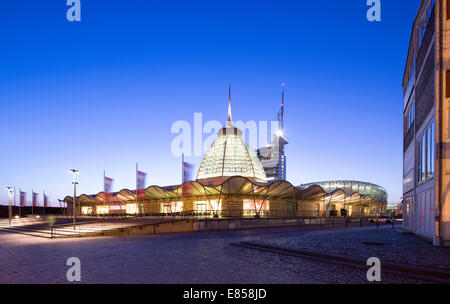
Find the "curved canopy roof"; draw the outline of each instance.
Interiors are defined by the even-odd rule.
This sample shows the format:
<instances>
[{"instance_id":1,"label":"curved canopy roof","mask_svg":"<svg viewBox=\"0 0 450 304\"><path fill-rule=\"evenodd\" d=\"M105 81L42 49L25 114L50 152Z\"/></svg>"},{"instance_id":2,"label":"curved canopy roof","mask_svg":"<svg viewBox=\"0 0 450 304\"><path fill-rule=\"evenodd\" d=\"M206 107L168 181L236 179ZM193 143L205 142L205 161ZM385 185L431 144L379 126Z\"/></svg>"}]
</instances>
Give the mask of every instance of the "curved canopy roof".
<instances>
[{"instance_id":1,"label":"curved canopy roof","mask_svg":"<svg viewBox=\"0 0 450 304\"><path fill-rule=\"evenodd\" d=\"M246 177L240 176L235 176L224 179L208 180L200 180L187 182L182 185L177 185L164 187L156 186L151 186L143 190L143 196L138 199L165 201L171 201L181 199L182 189L185 189L184 198L200 199L217 197L227 195L239 195L271 200L276 199L309 200L324 200L328 203L337 203L342 202L347 204L387 202L383 199L369 194L363 195L356 192L346 192L342 189L335 189L332 191L327 191L318 185L312 185L307 188L295 187L287 181L276 181L268 183L258 182ZM106 196L103 191L95 195L80 195L76 200L83 203L105 203L106 201L110 204L129 201L132 202L136 199L136 191L125 189L118 192L110 193ZM68 196L63 200L68 203L72 203L72 197Z\"/></svg>"},{"instance_id":2,"label":"curved canopy roof","mask_svg":"<svg viewBox=\"0 0 450 304\"><path fill-rule=\"evenodd\" d=\"M373 197L377 197L381 200L387 201L387 196L388 198L387 192L384 188L378 185L366 182L347 180L335 180L333 181L324 181L305 184L299 186L299 188L306 189L314 185L317 185L323 188L325 191L330 192L336 189L342 189L348 193L354 192L359 193L362 195L370 195Z\"/></svg>"}]
</instances>

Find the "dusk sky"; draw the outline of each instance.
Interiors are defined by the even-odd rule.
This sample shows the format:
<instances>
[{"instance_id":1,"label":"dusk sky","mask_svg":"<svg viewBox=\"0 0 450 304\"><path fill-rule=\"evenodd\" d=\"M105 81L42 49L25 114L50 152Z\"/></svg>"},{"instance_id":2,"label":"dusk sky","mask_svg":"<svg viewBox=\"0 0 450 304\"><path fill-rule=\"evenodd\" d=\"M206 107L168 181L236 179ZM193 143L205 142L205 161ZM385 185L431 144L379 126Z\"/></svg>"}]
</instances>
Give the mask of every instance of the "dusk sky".
<instances>
[{"instance_id":1,"label":"dusk sky","mask_svg":"<svg viewBox=\"0 0 450 304\"><path fill-rule=\"evenodd\" d=\"M103 189L103 170L114 179L114 190L135 188L135 162L147 175L147 185L169 185L181 183L181 158L172 154L171 143L178 134L171 133L172 124L180 119L193 124L194 113L202 113L203 121L218 120L225 123L227 116L228 86L231 82L233 120L274 121L280 105L281 83L285 81L286 107L285 123L287 166L287 179L294 185L323 180L346 179L372 182L387 188L390 203L400 202L402 194L402 80L413 19L419 6L420 0L400 0L382 1L381 22L368 22L366 0L338 1L325 0L261 1L161 1L139 0L129 1L81 0L81 22L68 22L66 0L26 0L22 1L2 1L0 5L0 129L3 136L0 152L0 186L16 186L27 192L27 200L31 201L31 190L38 192L40 204L44 189L53 204L72 193L72 177L67 171L72 168L80 169L78 193L95 194ZM7 204L7 193L3 188L0 192L0 203ZM186 157L198 168L202 157Z\"/></svg>"}]
</instances>

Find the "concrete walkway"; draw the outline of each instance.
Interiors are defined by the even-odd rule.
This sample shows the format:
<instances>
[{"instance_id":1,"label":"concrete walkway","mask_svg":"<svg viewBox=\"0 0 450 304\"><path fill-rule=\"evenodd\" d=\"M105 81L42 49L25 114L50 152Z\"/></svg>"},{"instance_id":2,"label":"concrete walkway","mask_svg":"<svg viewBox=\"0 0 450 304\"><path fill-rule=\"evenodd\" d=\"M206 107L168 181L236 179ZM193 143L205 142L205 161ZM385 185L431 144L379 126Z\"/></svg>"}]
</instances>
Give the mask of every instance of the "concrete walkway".
<instances>
[{"instance_id":1,"label":"concrete walkway","mask_svg":"<svg viewBox=\"0 0 450 304\"><path fill-rule=\"evenodd\" d=\"M354 239L354 243L364 247L358 240L377 233L377 241L389 239L398 244L397 254L407 250L409 255L420 254L428 250L437 256L445 255L448 259L449 251L443 248L436 249L427 243L412 236L397 234L389 225L378 228L374 227L340 228L321 230L311 230L307 227L289 228L272 228L232 231L205 232L134 236L68 239L45 239L16 234L0 233L0 283L67 283L66 273L69 268L66 264L68 257L78 257L81 261L81 283L267 283L367 283L365 271L347 267L327 264L285 256L237 248L229 245L233 242L254 240L260 242L300 242L318 250L321 244L339 235ZM408 279L385 275L382 283L421 283ZM363 249L361 255L372 254ZM355 246L353 253L359 252Z\"/></svg>"}]
</instances>

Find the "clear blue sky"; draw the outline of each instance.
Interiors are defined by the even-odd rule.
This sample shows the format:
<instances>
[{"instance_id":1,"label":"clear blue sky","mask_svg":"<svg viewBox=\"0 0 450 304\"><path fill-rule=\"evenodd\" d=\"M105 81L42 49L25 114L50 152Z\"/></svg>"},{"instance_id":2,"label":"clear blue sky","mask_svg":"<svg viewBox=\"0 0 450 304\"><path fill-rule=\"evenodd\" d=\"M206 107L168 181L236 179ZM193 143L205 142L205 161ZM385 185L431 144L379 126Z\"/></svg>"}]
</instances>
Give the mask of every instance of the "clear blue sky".
<instances>
[{"instance_id":1,"label":"clear blue sky","mask_svg":"<svg viewBox=\"0 0 450 304\"><path fill-rule=\"evenodd\" d=\"M391 203L398 202L402 194L402 78L412 23L420 0L382 0L382 22L369 23L366 19L366 0L338 1L325 0L259 1L161 1L139 0L130 1L82 0L81 23L69 23L66 19L66 0L26 0L21 1L1 1L0 6L0 128L2 135L0 147L0 186L12 185L27 191L29 201L31 189L41 193L44 189L52 201L71 194L71 177L66 171L71 168L80 169L79 193L96 193L102 190L103 169L115 179L114 190L135 187L135 162L148 174L147 184L166 185L180 183L180 159L171 154L170 145L175 136L169 130L175 120L193 121L194 112L203 112L203 120L226 120L228 82L232 83L234 120L274 120L279 106L281 82L287 82L286 95L287 177L293 184L332 179L352 179L373 182L388 189ZM0 190L0 202L7 202L6 190ZM199 166L201 157L192 157L187 160Z\"/></svg>"}]
</instances>

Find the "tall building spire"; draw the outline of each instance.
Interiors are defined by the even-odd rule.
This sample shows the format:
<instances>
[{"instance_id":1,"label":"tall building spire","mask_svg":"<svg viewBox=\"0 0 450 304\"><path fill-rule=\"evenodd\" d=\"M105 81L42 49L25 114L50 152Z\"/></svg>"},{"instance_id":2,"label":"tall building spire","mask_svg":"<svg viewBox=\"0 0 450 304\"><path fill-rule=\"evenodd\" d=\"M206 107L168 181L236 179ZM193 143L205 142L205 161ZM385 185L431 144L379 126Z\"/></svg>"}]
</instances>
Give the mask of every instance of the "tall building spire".
<instances>
[{"instance_id":1,"label":"tall building spire","mask_svg":"<svg viewBox=\"0 0 450 304\"><path fill-rule=\"evenodd\" d=\"M277 116L278 118L279 126L279 130L282 132L284 129L284 108L285 104L284 97L284 91L285 85L284 81L281 85L283 89L282 90L281 103L281 107L279 111Z\"/></svg>"},{"instance_id":2,"label":"tall building spire","mask_svg":"<svg viewBox=\"0 0 450 304\"><path fill-rule=\"evenodd\" d=\"M232 120L231 107L231 84L229 84L229 96L228 113L228 117L227 124L230 125L231 125Z\"/></svg>"},{"instance_id":3,"label":"tall building spire","mask_svg":"<svg viewBox=\"0 0 450 304\"><path fill-rule=\"evenodd\" d=\"M282 91L282 95L281 112L281 118L280 125L282 132L284 129L284 90Z\"/></svg>"}]
</instances>

